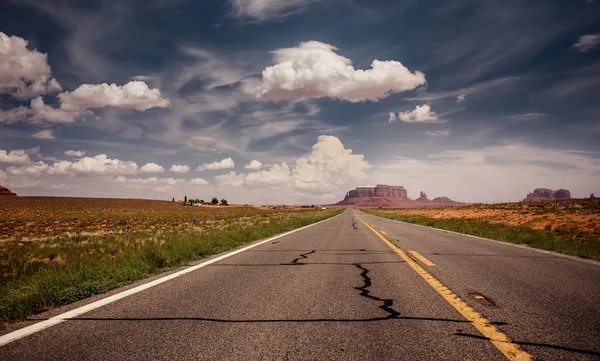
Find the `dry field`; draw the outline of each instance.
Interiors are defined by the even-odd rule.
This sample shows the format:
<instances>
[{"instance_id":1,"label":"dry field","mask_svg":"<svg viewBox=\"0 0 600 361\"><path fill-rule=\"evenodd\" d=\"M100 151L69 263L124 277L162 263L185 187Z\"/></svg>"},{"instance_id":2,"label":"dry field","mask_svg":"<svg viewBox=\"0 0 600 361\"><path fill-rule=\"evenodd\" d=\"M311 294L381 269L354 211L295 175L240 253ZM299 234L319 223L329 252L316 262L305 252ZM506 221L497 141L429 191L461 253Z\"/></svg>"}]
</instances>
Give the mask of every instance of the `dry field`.
<instances>
[{"instance_id":1,"label":"dry field","mask_svg":"<svg viewBox=\"0 0 600 361\"><path fill-rule=\"evenodd\" d=\"M110 235L132 235L158 237L162 234L174 232L182 233L187 232L210 233L229 230L247 226L265 225L295 218L311 210L254 209L250 207L236 206L225 207L221 206L195 207L183 206L178 202L129 199L101 199L34 197L0 198L0 243L15 241L27 242L31 241L50 242L55 238L85 237L91 240L95 237Z\"/></svg>"},{"instance_id":2,"label":"dry field","mask_svg":"<svg viewBox=\"0 0 600 361\"><path fill-rule=\"evenodd\" d=\"M35 312L90 296L170 268L183 265L192 260L231 249L248 242L296 228L327 218L342 211L309 209L258 209L251 207L191 207L168 201L37 197L1 197L0 202L0 321L21 318Z\"/></svg>"},{"instance_id":3,"label":"dry field","mask_svg":"<svg viewBox=\"0 0 600 361\"><path fill-rule=\"evenodd\" d=\"M559 237L566 237L578 239L594 239L600 241L600 210L587 207L585 201L571 204L551 203L545 205L540 203L533 204L521 203L513 203L494 205L478 205L454 208L428 209L413 209L393 211L409 215L419 215L434 219L468 219L485 221L491 223L512 226L524 226L532 229L550 231Z\"/></svg>"},{"instance_id":4,"label":"dry field","mask_svg":"<svg viewBox=\"0 0 600 361\"><path fill-rule=\"evenodd\" d=\"M581 199L528 203L522 202L484 205L480 204L460 207L417 209L383 209L366 211L383 217L445 229L554 251L589 258L600 260L600 199Z\"/></svg>"}]
</instances>

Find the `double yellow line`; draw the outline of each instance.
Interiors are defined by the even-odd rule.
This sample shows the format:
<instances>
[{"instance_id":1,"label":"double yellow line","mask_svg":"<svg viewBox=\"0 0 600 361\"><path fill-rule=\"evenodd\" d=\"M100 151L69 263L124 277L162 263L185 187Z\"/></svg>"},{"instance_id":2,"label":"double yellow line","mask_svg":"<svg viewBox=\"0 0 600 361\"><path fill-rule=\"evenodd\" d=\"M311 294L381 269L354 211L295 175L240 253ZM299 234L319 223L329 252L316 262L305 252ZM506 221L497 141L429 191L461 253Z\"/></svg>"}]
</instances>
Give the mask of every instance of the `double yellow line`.
<instances>
[{"instance_id":1,"label":"double yellow line","mask_svg":"<svg viewBox=\"0 0 600 361\"><path fill-rule=\"evenodd\" d=\"M455 309L467 320L485 337L499 350L504 354L506 358L512 361L518 361L533 360L532 355L522 349L519 345L512 342L509 337L497 328L488 320L465 302L452 291L411 258L404 252L380 233L360 218L356 216L361 222L373 232L391 248L417 273L434 289Z\"/></svg>"}]
</instances>

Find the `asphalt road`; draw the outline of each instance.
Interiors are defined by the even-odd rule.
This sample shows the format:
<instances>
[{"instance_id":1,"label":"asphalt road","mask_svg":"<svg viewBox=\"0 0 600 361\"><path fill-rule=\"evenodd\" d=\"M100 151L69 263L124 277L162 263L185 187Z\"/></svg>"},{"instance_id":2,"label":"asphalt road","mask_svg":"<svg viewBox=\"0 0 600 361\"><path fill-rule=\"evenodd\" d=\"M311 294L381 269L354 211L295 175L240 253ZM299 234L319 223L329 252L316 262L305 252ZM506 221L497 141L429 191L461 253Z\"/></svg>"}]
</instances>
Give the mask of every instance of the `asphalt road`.
<instances>
[{"instance_id":1,"label":"asphalt road","mask_svg":"<svg viewBox=\"0 0 600 361\"><path fill-rule=\"evenodd\" d=\"M194 360L507 360L506 356L453 306L452 302L464 301L480 316L491 323L500 334L505 335L527 355L546 360L600 360L600 265L555 255L378 218L348 209L344 214L314 226L253 248L0 347L0 360ZM411 258L407 261L356 216L371 225ZM18 328L78 306L82 303L37 316L35 320L12 326ZM436 280L448 287L450 296L443 297L432 285ZM417 273L419 267L429 276Z\"/></svg>"}]
</instances>

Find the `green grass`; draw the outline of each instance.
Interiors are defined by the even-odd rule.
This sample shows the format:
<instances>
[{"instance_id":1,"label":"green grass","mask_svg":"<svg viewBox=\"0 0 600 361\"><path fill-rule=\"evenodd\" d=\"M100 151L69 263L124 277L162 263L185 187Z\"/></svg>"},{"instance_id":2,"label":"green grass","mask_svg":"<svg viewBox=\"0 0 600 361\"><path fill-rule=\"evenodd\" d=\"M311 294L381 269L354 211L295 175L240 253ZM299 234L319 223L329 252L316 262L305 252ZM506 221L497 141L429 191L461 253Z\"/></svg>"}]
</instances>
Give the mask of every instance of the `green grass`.
<instances>
[{"instance_id":1,"label":"green grass","mask_svg":"<svg viewBox=\"0 0 600 361\"><path fill-rule=\"evenodd\" d=\"M388 211L378 210L363 210L366 213L385 218L437 228L512 243L526 245L532 247L589 259L600 260L600 241L593 239L583 239L561 238L551 231L543 230L537 230L522 226L512 226L489 222L481 220L456 218L431 218L420 215L401 214Z\"/></svg>"},{"instance_id":2,"label":"green grass","mask_svg":"<svg viewBox=\"0 0 600 361\"><path fill-rule=\"evenodd\" d=\"M5 246L5 251L11 254L5 258L22 261L10 267L18 268L20 264L28 266L17 271L21 274L17 279L4 280L0 287L0 321L3 325L9 321L24 319L33 314L83 299L186 264L191 261L229 250L254 241L320 221L340 213L341 211L304 212L291 219L285 219L265 225L249 225L207 234L195 232L174 232L161 236L161 242L136 242L134 234L129 242L122 236L117 237L108 235L95 238L90 244L97 248L100 244L107 255L113 253L112 257L99 256L97 252L82 252L82 248L72 245L82 241L75 237L63 242L54 242L55 246L49 247L33 242L22 243L16 240ZM69 263L63 264L56 262L31 262L32 250L37 256L51 258L58 253L69 259ZM28 249L36 246L35 250Z\"/></svg>"}]
</instances>

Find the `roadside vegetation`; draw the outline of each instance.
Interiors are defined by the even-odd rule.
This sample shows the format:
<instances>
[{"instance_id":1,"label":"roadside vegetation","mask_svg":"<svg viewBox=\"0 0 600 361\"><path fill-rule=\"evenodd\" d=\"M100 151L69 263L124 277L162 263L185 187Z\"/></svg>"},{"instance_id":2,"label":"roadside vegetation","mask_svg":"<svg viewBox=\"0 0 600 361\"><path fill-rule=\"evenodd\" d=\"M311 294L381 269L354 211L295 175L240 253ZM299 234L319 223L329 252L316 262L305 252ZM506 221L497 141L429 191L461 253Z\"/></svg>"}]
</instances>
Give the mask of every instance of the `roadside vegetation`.
<instances>
[{"instance_id":1,"label":"roadside vegetation","mask_svg":"<svg viewBox=\"0 0 600 361\"><path fill-rule=\"evenodd\" d=\"M230 206L221 208L183 207L178 202L164 201L66 198L7 198L0 201L0 323L25 318L32 314L77 301L186 264L191 261L238 247L246 243L304 226L339 214L342 210L292 209L262 209Z\"/></svg>"},{"instance_id":2,"label":"roadside vegetation","mask_svg":"<svg viewBox=\"0 0 600 361\"><path fill-rule=\"evenodd\" d=\"M480 204L461 207L418 209L390 209L364 210L369 214L401 221L434 227L487 238L509 242L591 259L600 260L600 201L596 198L528 203L523 202L486 205Z\"/></svg>"}]
</instances>

